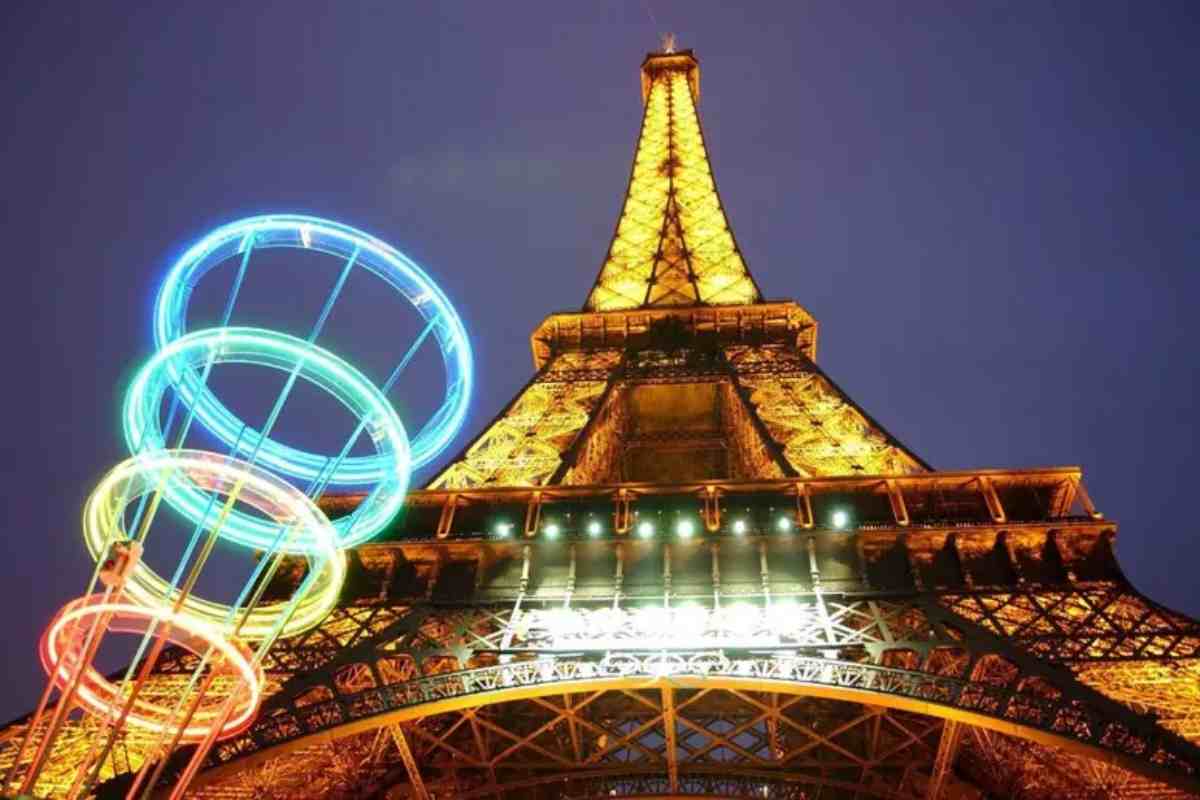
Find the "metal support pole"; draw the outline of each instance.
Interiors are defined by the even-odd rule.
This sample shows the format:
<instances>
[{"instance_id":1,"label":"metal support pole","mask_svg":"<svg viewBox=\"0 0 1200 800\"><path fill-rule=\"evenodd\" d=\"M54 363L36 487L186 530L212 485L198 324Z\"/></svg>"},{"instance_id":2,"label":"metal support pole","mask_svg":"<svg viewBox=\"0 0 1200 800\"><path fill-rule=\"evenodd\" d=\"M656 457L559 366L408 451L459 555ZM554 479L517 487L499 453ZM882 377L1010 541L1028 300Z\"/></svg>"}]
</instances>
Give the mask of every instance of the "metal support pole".
<instances>
[{"instance_id":1,"label":"metal support pole","mask_svg":"<svg viewBox=\"0 0 1200 800\"><path fill-rule=\"evenodd\" d=\"M678 746L676 734L676 713L672 686L664 681L662 688L663 720L666 742L666 752L670 792L675 794L679 791L678 768Z\"/></svg>"},{"instance_id":2,"label":"metal support pole","mask_svg":"<svg viewBox=\"0 0 1200 800\"><path fill-rule=\"evenodd\" d=\"M939 800L942 796L947 777L956 758L965 726L959 722L947 719L944 723L930 778L925 795L926 800Z\"/></svg>"},{"instance_id":3,"label":"metal support pole","mask_svg":"<svg viewBox=\"0 0 1200 800\"><path fill-rule=\"evenodd\" d=\"M413 795L420 800L431 800L413 754L402 729L399 724L392 724L389 729L408 776Z\"/></svg>"}]
</instances>

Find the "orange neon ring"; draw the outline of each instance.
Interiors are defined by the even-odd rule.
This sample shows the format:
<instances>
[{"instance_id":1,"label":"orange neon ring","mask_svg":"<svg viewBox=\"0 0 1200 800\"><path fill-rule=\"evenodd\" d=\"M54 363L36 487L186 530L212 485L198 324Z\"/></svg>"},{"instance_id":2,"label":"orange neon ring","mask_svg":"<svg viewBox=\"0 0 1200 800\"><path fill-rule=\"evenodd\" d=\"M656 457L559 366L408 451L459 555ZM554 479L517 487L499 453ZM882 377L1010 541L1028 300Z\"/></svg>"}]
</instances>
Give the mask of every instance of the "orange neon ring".
<instances>
[{"instance_id":1,"label":"orange neon ring","mask_svg":"<svg viewBox=\"0 0 1200 800\"><path fill-rule=\"evenodd\" d=\"M69 683L73 670L79 665L88 631L96 621L106 626L95 635L102 636L107 630L143 635L156 624L165 623L166 641L200 656L211 647L221 657L212 660L213 669L237 677L237 701L216 736L221 739L243 732L252 723L260 702L264 680L262 670L245 644L225 637L221 631L186 613L174 613L168 608L150 608L132 603L105 599L104 595L96 594L76 599L62 608L48 627L40 642L39 653L44 668L60 691ZM88 664L79 680L77 698L90 712L113 721L118 720L127 698L120 688L102 676L92 665ZM128 725L152 732L174 735L178 729L174 709L139 698L133 704L126 718ZM225 716L223 702L215 708L199 708L181 735L181 742L196 742L206 738L219 718ZM109 617L107 622L98 619L102 614Z\"/></svg>"}]
</instances>

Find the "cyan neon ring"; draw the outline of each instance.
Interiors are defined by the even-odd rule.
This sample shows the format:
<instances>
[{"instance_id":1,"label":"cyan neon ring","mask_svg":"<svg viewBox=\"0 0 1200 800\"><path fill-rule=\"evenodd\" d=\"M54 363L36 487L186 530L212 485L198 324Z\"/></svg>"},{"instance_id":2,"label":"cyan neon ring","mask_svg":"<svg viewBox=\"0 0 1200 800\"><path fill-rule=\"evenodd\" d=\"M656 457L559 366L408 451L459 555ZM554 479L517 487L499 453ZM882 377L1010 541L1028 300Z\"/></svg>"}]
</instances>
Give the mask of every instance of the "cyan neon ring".
<instances>
[{"instance_id":1,"label":"cyan neon ring","mask_svg":"<svg viewBox=\"0 0 1200 800\"><path fill-rule=\"evenodd\" d=\"M323 348L280 332L249 328L220 328L193 332L164 346L137 373L126 395L123 414L125 439L131 452L143 453L166 449L160 416L165 394L174 387L185 410L202 404L195 391L208 392L203 386L189 382L184 376L196 376L206 364L239 363L269 367L293 374L325 390L355 415L376 447L374 456L346 457L339 468L346 485L374 486L353 513L334 522L340 548L365 542L384 528L401 508L411 473L408 438L396 411L376 386L349 364ZM234 452L270 470L318 482L339 456L306 455L302 466L288 459L300 452L262 436L230 416L214 418L211 433L238 445ZM231 513L220 531L222 537L254 549L271 550L279 530L273 522L236 510ZM209 494L192 482L171 481L164 487L164 499L189 519L199 522L208 506Z\"/></svg>"},{"instance_id":2,"label":"cyan neon ring","mask_svg":"<svg viewBox=\"0 0 1200 800\"><path fill-rule=\"evenodd\" d=\"M269 215L244 219L218 228L188 249L171 268L158 294L154 315L154 335L160 350L185 335L187 309L192 289L205 274L226 260L245 253L246 248L295 248L313 250L354 261L385 281L408 300L425 319L439 345L446 375L446 395L443 402L410 444L413 469L426 465L448 446L465 421L473 379L472 354L464 325L444 293L416 264L384 242L351 227L331 221L300 215ZM180 375L182 389L196 401L195 410L198 421L232 447L242 423L207 389L194 369ZM285 472L293 477L308 479L325 460L321 457L268 442L264 444L262 456L293 468ZM329 481L335 487L355 484L350 466L336 471Z\"/></svg>"},{"instance_id":3,"label":"cyan neon ring","mask_svg":"<svg viewBox=\"0 0 1200 800\"><path fill-rule=\"evenodd\" d=\"M282 532L273 551L306 556L316 575L309 589L291 611L288 601L261 605L243 616L242 611L189 594L180 610L226 636L235 634L249 640L262 640L274 635L293 636L319 625L336 606L346 569L331 522L312 500L290 484L261 468L217 454L193 450L159 450L124 460L104 476L85 504L82 529L88 552L97 560L110 553L112 544L133 538L125 525L125 509L141 497L163 488L165 498L173 492L195 492L197 487L217 495L218 501L207 519L209 530L218 519L223 500L236 491L240 501L270 519L276 533ZM171 608L177 601L180 593L142 560L137 561L123 587L125 598L144 606ZM228 520L217 534L228 538Z\"/></svg>"}]
</instances>

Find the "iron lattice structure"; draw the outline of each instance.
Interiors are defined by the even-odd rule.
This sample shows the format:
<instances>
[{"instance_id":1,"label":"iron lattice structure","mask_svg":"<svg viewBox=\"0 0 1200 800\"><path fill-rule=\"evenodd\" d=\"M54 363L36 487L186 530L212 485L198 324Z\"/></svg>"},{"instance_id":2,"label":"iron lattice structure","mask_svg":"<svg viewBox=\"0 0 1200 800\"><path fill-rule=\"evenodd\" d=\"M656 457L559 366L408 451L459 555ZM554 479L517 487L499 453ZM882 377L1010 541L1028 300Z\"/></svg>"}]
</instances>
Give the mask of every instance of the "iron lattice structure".
<instances>
[{"instance_id":1,"label":"iron lattice structure","mask_svg":"<svg viewBox=\"0 0 1200 800\"><path fill-rule=\"evenodd\" d=\"M1200 624L1141 596L1122 575L1112 547L1117 527L1094 509L1077 468L937 472L885 431L815 364L817 322L796 303L764 301L740 254L716 192L697 115L700 68L690 52L650 54L642 66L644 117L629 188L611 247L582 312L550 315L531 337L536 376L425 490L414 493L389 537L349 553L349 576L339 609L317 630L276 644L266 665L272 694L249 732L218 744L194 789L196 797L497 798L512 800L622 798L1160 798L1200 796ZM113 753L101 796L121 797L129 771L156 755L131 738ZM58 748L39 791L54 794L86 740L84 720ZM165 697L194 658L180 652L162 662L153 687ZM303 575L301 565L277 575L274 590L284 595ZM357 497L326 500L332 515L349 512ZM11 743L25 730L19 721L2 734Z\"/></svg>"}]
</instances>

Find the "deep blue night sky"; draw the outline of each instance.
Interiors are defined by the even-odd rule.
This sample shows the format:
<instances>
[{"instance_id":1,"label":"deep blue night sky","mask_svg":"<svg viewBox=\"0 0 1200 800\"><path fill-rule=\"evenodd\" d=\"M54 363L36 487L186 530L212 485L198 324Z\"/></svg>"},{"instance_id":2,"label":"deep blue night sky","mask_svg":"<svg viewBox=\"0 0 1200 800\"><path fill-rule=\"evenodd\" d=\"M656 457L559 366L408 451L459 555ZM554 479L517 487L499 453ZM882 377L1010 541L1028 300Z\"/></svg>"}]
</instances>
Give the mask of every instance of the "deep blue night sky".
<instances>
[{"instance_id":1,"label":"deep blue night sky","mask_svg":"<svg viewBox=\"0 0 1200 800\"><path fill-rule=\"evenodd\" d=\"M768 296L795 298L821 320L820 363L872 415L939 469L1080 464L1100 509L1120 522L1119 557L1135 585L1159 601L1198 616L1200 545L1192 518L1198 487L1198 237L1200 24L1193 3L695 3L333 3L290 0L248 3L30 3L8 3L0 29L3 216L7 426L0 568L0 603L6 610L0 720L31 708L42 681L33 647L55 609L81 592L91 566L79 537L78 510L99 475L125 455L115 428L122 387L150 347L147 316L158 278L171 256L211 226L249 213L289 210L330 216L375 232L426 265L460 307L475 338L479 383L465 442L531 374L527 334L547 312L580 306L608 245L624 189L640 117L637 67L665 29L702 60L701 112L719 187L749 265ZM318 300L328 286L283 282L273 289L281 313ZM386 320L360 313L359 334L391 343Z\"/></svg>"}]
</instances>

